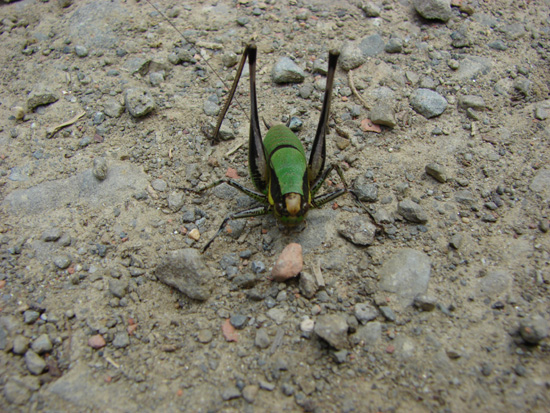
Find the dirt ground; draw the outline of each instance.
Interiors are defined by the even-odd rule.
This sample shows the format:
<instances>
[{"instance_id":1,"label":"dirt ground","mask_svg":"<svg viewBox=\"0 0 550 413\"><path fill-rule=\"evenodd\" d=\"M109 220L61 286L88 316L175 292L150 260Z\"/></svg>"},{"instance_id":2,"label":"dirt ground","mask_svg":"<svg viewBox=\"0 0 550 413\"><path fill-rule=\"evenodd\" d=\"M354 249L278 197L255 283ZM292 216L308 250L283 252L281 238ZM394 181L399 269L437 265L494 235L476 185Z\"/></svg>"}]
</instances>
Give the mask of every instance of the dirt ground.
<instances>
[{"instance_id":1,"label":"dirt ground","mask_svg":"<svg viewBox=\"0 0 550 413\"><path fill-rule=\"evenodd\" d=\"M24 0L0 3L0 368L0 411L174 411L459 412L548 411L550 404L549 286L550 122L550 0L454 1L448 21L423 19L409 0L371 2L312 0L155 1L158 10L144 0ZM179 290L165 282L162 269L174 263L170 251L203 248L228 214L251 206L249 198L225 184L198 195L186 191L228 176L253 189L248 170L248 69L243 76L234 102L226 118L227 139L213 146L204 130L212 126L232 82L245 43L254 39L258 48L257 77L259 116L270 123L303 122L297 135L310 151L323 98L328 49L342 50L334 84L326 162L341 164L348 183L371 194L360 208L350 194L309 213L305 229L285 231L270 216L234 221L198 260L207 274ZM270 278L277 257L290 241L302 244L304 267L300 276L280 284ZM275 84L271 70L284 57L289 57L306 73L302 83ZM321 191L329 191L341 182L333 172ZM414 102L420 93L431 96L421 109ZM198 287L206 296L193 298Z\"/></svg>"}]
</instances>

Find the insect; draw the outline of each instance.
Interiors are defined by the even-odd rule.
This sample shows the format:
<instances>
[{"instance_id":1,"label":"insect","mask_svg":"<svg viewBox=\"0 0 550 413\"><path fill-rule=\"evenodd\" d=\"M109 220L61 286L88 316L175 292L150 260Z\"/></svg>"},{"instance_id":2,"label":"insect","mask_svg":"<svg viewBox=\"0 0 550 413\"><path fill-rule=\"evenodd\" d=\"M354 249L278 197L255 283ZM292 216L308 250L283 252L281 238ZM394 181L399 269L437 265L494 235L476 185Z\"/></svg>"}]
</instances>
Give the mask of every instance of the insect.
<instances>
[{"instance_id":1,"label":"insect","mask_svg":"<svg viewBox=\"0 0 550 413\"><path fill-rule=\"evenodd\" d=\"M276 125L270 128L262 141L257 107L255 78L257 49L253 43L246 46L238 68L236 77L223 108L219 115L213 138L217 141L220 128L235 93L246 60L248 60L250 77L250 127L248 151L249 171L255 190L250 189L231 179L220 179L205 187L192 192L201 193L220 184L225 183L241 191L262 204L251 208L229 214L224 220L216 233L203 248L203 254L223 230L230 220L258 216L273 213L279 222L288 227L293 227L303 222L308 210L319 208L349 191L340 165L332 164L325 169L326 151L326 137L331 101L332 90L339 52L332 49L329 53L329 59L325 93L318 125L309 160L307 160L304 148L297 136L285 125ZM323 183L333 169L337 172L344 187L331 192L317 195Z\"/></svg>"}]
</instances>

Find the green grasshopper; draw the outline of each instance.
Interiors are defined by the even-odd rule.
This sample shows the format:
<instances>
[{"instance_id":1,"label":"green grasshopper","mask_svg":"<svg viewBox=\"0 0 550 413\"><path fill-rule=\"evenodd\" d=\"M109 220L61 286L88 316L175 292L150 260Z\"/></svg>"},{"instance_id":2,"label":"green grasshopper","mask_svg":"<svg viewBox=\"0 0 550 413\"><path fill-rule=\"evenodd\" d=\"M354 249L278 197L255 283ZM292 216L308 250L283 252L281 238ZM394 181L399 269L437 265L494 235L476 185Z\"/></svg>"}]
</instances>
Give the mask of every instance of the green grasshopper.
<instances>
[{"instance_id":1,"label":"green grasshopper","mask_svg":"<svg viewBox=\"0 0 550 413\"><path fill-rule=\"evenodd\" d=\"M224 220L216 233L202 249L203 254L223 230L230 220L265 215L272 212L279 222L288 227L293 227L303 222L308 210L318 208L348 192L348 187L339 164L332 164L324 170L326 155L326 142L325 137L327 130L333 84L339 52L333 50L329 52L329 60L325 94L317 129L310 156L307 162L303 145L293 132L285 125L277 125L270 127L263 141L261 136L256 97L256 82L255 78L257 50L255 44L250 44L246 47L237 70L237 75L218 119L213 138L217 141L220 128L235 93L245 63L248 58L249 66L251 107L250 112L249 159L249 172L256 191L250 189L231 179L221 179L203 188L192 192L201 193L220 184L225 183L241 191L263 205L229 214ZM320 195L316 195L331 170L336 170L343 184L344 188Z\"/></svg>"}]
</instances>

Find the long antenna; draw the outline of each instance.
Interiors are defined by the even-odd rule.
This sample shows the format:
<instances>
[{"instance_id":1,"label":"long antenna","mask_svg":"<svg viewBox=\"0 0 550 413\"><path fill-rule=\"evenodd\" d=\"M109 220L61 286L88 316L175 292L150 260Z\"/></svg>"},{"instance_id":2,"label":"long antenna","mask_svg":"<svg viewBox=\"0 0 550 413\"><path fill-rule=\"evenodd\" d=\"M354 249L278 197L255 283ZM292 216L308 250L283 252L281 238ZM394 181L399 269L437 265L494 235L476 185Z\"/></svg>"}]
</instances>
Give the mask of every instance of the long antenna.
<instances>
[{"instance_id":1,"label":"long antenna","mask_svg":"<svg viewBox=\"0 0 550 413\"><path fill-rule=\"evenodd\" d=\"M165 20L168 24L172 26L175 31L184 39L185 39L183 34L167 17L160 9L149 0L146 0L148 4L156 10ZM215 75L222 83L226 89L230 89L226 83L209 62L205 57L204 61L210 69ZM238 100L234 98L235 101L241 110L247 116L246 112Z\"/></svg>"}]
</instances>

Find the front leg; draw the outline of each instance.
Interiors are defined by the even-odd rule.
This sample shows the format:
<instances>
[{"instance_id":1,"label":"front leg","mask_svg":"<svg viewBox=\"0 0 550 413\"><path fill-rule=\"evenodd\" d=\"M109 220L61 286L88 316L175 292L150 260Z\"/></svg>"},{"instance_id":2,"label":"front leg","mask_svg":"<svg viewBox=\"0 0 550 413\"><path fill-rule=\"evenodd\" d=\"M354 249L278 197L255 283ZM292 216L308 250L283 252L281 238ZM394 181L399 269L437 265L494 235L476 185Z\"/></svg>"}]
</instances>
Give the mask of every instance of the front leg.
<instances>
[{"instance_id":1,"label":"front leg","mask_svg":"<svg viewBox=\"0 0 550 413\"><path fill-rule=\"evenodd\" d=\"M189 188L183 188L187 191L192 192L197 194L201 194L207 190L215 187L223 183L225 183L237 189L252 198L259 202L264 204L268 204L267 196L262 193L247 188L236 181L232 179L221 179L199 189Z\"/></svg>"}]
</instances>

